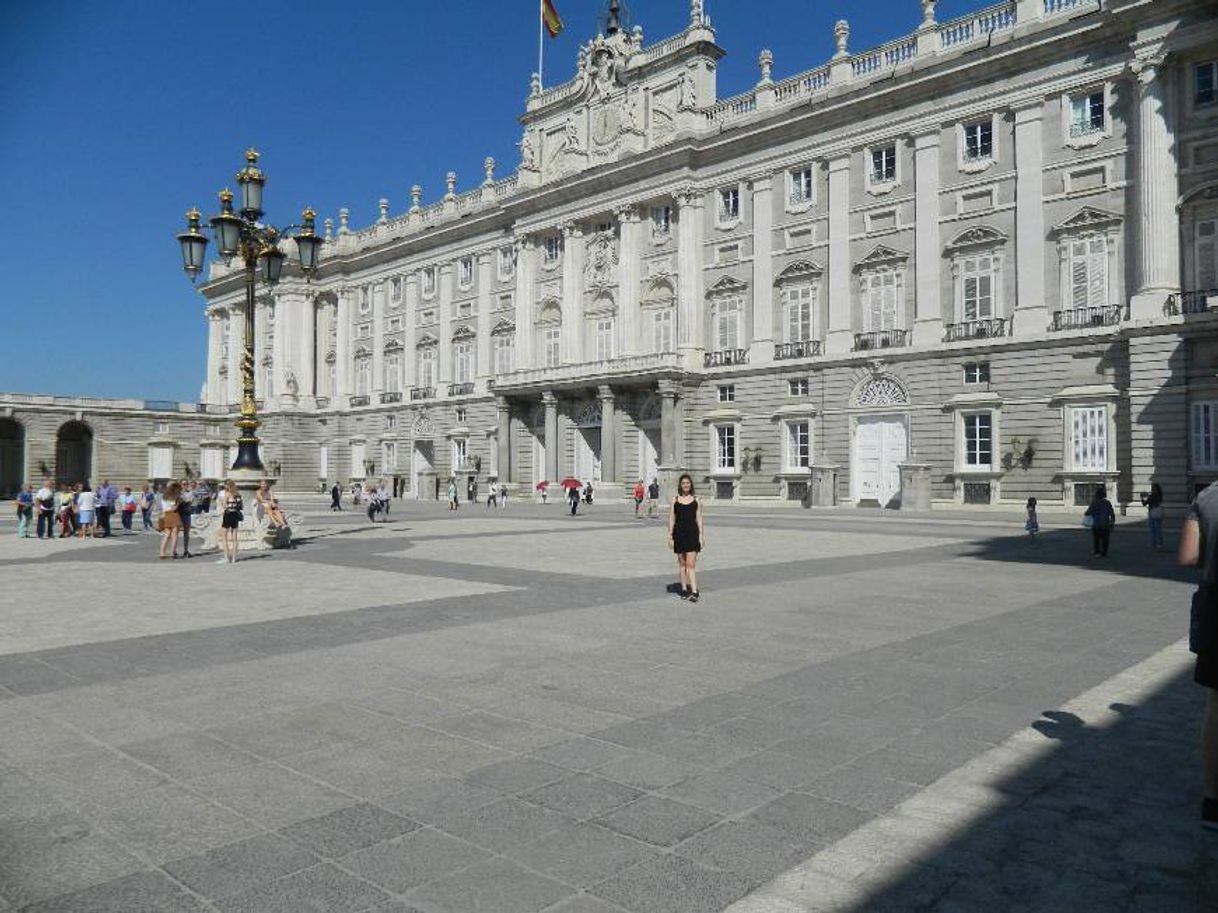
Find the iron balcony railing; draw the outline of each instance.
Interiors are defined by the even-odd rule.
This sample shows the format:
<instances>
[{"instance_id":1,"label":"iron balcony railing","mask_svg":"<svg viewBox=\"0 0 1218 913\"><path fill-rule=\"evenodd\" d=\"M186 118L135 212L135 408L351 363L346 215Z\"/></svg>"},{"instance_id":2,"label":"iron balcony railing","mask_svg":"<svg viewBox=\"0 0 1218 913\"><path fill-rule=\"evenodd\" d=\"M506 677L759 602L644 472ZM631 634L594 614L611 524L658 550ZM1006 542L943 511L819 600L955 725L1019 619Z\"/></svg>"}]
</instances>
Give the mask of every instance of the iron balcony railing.
<instances>
[{"instance_id":1,"label":"iron balcony railing","mask_svg":"<svg viewBox=\"0 0 1218 913\"><path fill-rule=\"evenodd\" d=\"M318 396L316 399L316 404L319 409L324 409L330 406L331 399L327 396Z\"/></svg>"},{"instance_id":2,"label":"iron balcony railing","mask_svg":"<svg viewBox=\"0 0 1218 913\"><path fill-rule=\"evenodd\" d=\"M775 344L774 356L775 360L782 360L818 356L822 354L822 343L818 340L804 340L792 342Z\"/></svg>"},{"instance_id":3,"label":"iron balcony railing","mask_svg":"<svg viewBox=\"0 0 1218 913\"><path fill-rule=\"evenodd\" d=\"M474 392L475 386L474 382L450 383L448 389L448 396L460 396L469 395Z\"/></svg>"},{"instance_id":4,"label":"iron balcony railing","mask_svg":"<svg viewBox=\"0 0 1218 913\"><path fill-rule=\"evenodd\" d=\"M854 351L862 351L889 348L897 348L907 346L907 331L903 329L891 329L859 333L854 334Z\"/></svg>"},{"instance_id":5,"label":"iron balcony railing","mask_svg":"<svg viewBox=\"0 0 1218 913\"><path fill-rule=\"evenodd\" d=\"M956 323L948 324L945 329L945 341L955 341L1001 337L1006 335L1006 320L1002 318L983 318L981 319L967 320Z\"/></svg>"},{"instance_id":6,"label":"iron balcony railing","mask_svg":"<svg viewBox=\"0 0 1218 913\"><path fill-rule=\"evenodd\" d=\"M402 400L402 394L400 391L382 392L379 397L381 404L400 403Z\"/></svg>"},{"instance_id":7,"label":"iron balcony railing","mask_svg":"<svg viewBox=\"0 0 1218 913\"><path fill-rule=\"evenodd\" d=\"M1123 305L1112 305L1070 309L1053 312L1051 329L1055 331L1083 329L1112 326L1120 323L1124 310Z\"/></svg>"},{"instance_id":8,"label":"iron balcony railing","mask_svg":"<svg viewBox=\"0 0 1218 913\"><path fill-rule=\"evenodd\" d=\"M1167 307L1168 314L1192 314L1205 313L1214 309L1218 309L1218 288L1205 290L1189 290L1169 297Z\"/></svg>"},{"instance_id":9,"label":"iron balcony railing","mask_svg":"<svg viewBox=\"0 0 1218 913\"><path fill-rule=\"evenodd\" d=\"M714 367L746 364L748 355L747 350L738 348L708 352L704 353L704 367Z\"/></svg>"},{"instance_id":10,"label":"iron balcony railing","mask_svg":"<svg viewBox=\"0 0 1218 913\"><path fill-rule=\"evenodd\" d=\"M349 398L349 407L360 407L369 405L370 401L370 397L366 395L356 395Z\"/></svg>"},{"instance_id":11,"label":"iron balcony railing","mask_svg":"<svg viewBox=\"0 0 1218 913\"><path fill-rule=\"evenodd\" d=\"M436 398L436 389L433 387L415 387L411 389L410 396L412 401L432 399Z\"/></svg>"}]
</instances>

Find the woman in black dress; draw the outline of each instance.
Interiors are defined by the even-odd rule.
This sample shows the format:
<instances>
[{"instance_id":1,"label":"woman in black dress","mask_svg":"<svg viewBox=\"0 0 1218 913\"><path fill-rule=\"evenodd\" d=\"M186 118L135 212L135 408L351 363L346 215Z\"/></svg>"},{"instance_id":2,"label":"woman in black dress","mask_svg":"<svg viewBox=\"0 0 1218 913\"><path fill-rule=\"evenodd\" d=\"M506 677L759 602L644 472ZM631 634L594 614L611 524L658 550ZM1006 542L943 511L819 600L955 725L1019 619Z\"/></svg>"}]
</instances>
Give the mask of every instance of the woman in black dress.
<instances>
[{"instance_id":1,"label":"woman in black dress","mask_svg":"<svg viewBox=\"0 0 1218 913\"><path fill-rule=\"evenodd\" d=\"M696 559L705 541L704 524L704 514L694 492L692 478L687 474L682 474L678 481L678 493L672 501L668 523L668 543L677 556L681 597L697 603L699 597L696 578Z\"/></svg>"}]
</instances>

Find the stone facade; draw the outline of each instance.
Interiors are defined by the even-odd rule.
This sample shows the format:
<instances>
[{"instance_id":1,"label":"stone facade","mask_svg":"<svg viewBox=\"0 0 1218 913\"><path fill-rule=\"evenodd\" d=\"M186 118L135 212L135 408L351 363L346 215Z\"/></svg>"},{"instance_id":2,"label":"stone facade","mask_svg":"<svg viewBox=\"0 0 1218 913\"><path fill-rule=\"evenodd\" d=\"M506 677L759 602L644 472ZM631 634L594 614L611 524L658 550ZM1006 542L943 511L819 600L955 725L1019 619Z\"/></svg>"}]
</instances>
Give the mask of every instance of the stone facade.
<instances>
[{"instance_id":1,"label":"stone facade","mask_svg":"<svg viewBox=\"0 0 1218 913\"><path fill-rule=\"evenodd\" d=\"M850 51L848 22L835 28L836 53L824 65L778 80L772 54L761 53L757 86L735 98L716 98L716 66L723 54L703 2L694 0L684 32L650 45L641 32L610 29L581 48L574 80L548 89L532 79L515 174L496 180L491 159L478 186L458 194L454 173L440 202L424 206L417 185L401 215L382 199L377 223L355 230L343 209L312 284L291 273L257 304L256 345L267 459L277 459L289 488L313 488L322 479L398 476L409 491L427 498L448 474L509 481L523 488L573 475L617 488L668 470L686 469L716 497L751 500L809 498L817 503L1021 503L1072 504L1103 482L1128 501L1155 479L1176 502L1218 475L1218 342L1213 307L1218 304L1218 21L1205 0L1009 0L952 22L937 22L934 0L922 0L919 28L875 50ZM209 325L205 409L220 414L238 403L243 294L240 274L217 264L204 287Z\"/></svg>"}]
</instances>

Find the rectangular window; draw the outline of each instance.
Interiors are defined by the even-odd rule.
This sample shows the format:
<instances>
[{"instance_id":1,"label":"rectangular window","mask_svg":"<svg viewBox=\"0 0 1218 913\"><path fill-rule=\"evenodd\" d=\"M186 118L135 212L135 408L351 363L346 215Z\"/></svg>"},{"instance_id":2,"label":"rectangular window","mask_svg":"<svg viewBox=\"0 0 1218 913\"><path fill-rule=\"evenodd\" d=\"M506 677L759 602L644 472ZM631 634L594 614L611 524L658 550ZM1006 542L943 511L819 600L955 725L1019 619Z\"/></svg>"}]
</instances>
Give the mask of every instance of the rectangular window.
<instances>
[{"instance_id":1,"label":"rectangular window","mask_svg":"<svg viewBox=\"0 0 1218 913\"><path fill-rule=\"evenodd\" d=\"M786 423L786 464L788 469L803 469L810 466L809 425L808 421L793 421Z\"/></svg>"},{"instance_id":2,"label":"rectangular window","mask_svg":"<svg viewBox=\"0 0 1218 913\"><path fill-rule=\"evenodd\" d=\"M461 342L454 345L455 383L470 383L473 378L473 361L472 344L468 342Z\"/></svg>"},{"instance_id":3,"label":"rectangular window","mask_svg":"<svg viewBox=\"0 0 1218 913\"><path fill-rule=\"evenodd\" d=\"M436 368L436 350L434 346L428 346L419 350L418 367L418 386L422 388L431 388L435 386Z\"/></svg>"},{"instance_id":4,"label":"rectangular window","mask_svg":"<svg viewBox=\"0 0 1218 913\"><path fill-rule=\"evenodd\" d=\"M653 234L657 236L666 236L671 232L672 210L671 206L666 205L662 206L651 208L651 215Z\"/></svg>"},{"instance_id":5,"label":"rectangular window","mask_svg":"<svg viewBox=\"0 0 1218 913\"><path fill-rule=\"evenodd\" d=\"M400 330L402 326L402 317L395 317L388 320L386 327L387 331L392 332Z\"/></svg>"},{"instance_id":6,"label":"rectangular window","mask_svg":"<svg viewBox=\"0 0 1218 913\"><path fill-rule=\"evenodd\" d=\"M879 332L898 328L903 281L900 275L892 270L880 270L865 276L863 280L864 302L864 331L869 332Z\"/></svg>"},{"instance_id":7,"label":"rectangular window","mask_svg":"<svg viewBox=\"0 0 1218 913\"><path fill-rule=\"evenodd\" d=\"M717 302L714 309L714 350L719 351L737 350L740 346L740 335L739 331L740 315L740 302L737 298Z\"/></svg>"},{"instance_id":8,"label":"rectangular window","mask_svg":"<svg viewBox=\"0 0 1218 913\"><path fill-rule=\"evenodd\" d=\"M546 330L544 334L544 358L546 367L555 367L561 364L561 328L552 328Z\"/></svg>"},{"instance_id":9,"label":"rectangular window","mask_svg":"<svg viewBox=\"0 0 1218 913\"><path fill-rule=\"evenodd\" d=\"M962 294L961 311L961 320L968 321L986 319L994 316L994 258L988 255L963 258L961 265L961 290Z\"/></svg>"},{"instance_id":10,"label":"rectangular window","mask_svg":"<svg viewBox=\"0 0 1218 913\"><path fill-rule=\"evenodd\" d=\"M610 318L601 318L596 321L595 336L596 360L601 361L611 360L614 356L614 320Z\"/></svg>"},{"instance_id":11,"label":"rectangular window","mask_svg":"<svg viewBox=\"0 0 1218 913\"><path fill-rule=\"evenodd\" d=\"M371 385L371 360L365 357L356 361L356 379L355 390L357 396L369 396Z\"/></svg>"},{"instance_id":12,"label":"rectangular window","mask_svg":"<svg viewBox=\"0 0 1218 913\"><path fill-rule=\"evenodd\" d=\"M716 468L721 471L730 471L736 469L736 430L734 425L714 425L714 430L716 446Z\"/></svg>"},{"instance_id":13,"label":"rectangular window","mask_svg":"<svg viewBox=\"0 0 1218 913\"><path fill-rule=\"evenodd\" d=\"M474 262L472 257L464 257L459 262L459 281L461 286L466 287L472 284L474 272Z\"/></svg>"},{"instance_id":14,"label":"rectangular window","mask_svg":"<svg viewBox=\"0 0 1218 913\"><path fill-rule=\"evenodd\" d=\"M394 430L397 426L397 415L385 415L385 426L387 430Z\"/></svg>"},{"instance_id":15,"label":"rectangular window","mask_svg":"<svg viewBox=\"0 0 1218 913\"><path fill-rule=\"evenodd\" d=\"M506 279L514 276L516 260L514 247L505 247L499 249L498 256L498 274L501 279Z\"/></svg>"},{"instance_id":16,"label":"rectangular window","mask_svg":"<svg viewBox=\"0 0 1218 913\"><path fill-rule=\"evenodd\" d=\"M399 392L401 383L400 358L398 355L390 355L385 357L384 370L384 388L386 392Z\"/></svg>"},{"instance_id":17,"label":"rectangular window","mask_svg":"<svg viewBox=\"0 0 1218 913\"><path fill-rule=\"evenodd\" d=\"M360 288L359 311L362 314L368 313L371 309L371 288L368 286L363 286Z\"/></svg>"},{"instance_id":18,"label":"rectangular window","mask_svg":"<svg viewBox=\"0 0 1218 913\"><path fill-rule=\"evenodd\" d=\"M1192 465L1193 469L1210 469L1218 467L1218 401L1194 402L1191 409Z\"/></svg>"},{"instance_id":19,"label":"rectangular window","mask_svg":"<svg viewBox=\"0 0 1218 913\"><path fill-rule=\"evenodd\" d=\"M794 397L804 397L808 396L809 390L809 382L807 378L793 378L788 380L788 395Z\"/></svg>"},{"instance_id":20,"label":"rectangular window","mask_svg":"<svg viewBox=\"0 0 1218 913\"><path fill-rule=\"evenodd\" d=\"M436 271L434 267L428 267L422 271L422 293L426 296L430 296L434 294L436 289Z\"/></svg>"},{"instance_id":21,"label":"rectangular window","mask_svg":"<svg viewBox=\"0 0 1218 913\"><path fill-rule=\"evenodd\" d=\"M169 435L169 422L158 422L156 425L156 435Z\"/></svg>"},{"instance_id":22,"label":"rectangular window","mask_svg":"<svg viewBox=\"0 0 1218 913\"><path fill-rule=\"evenodd\" d=\"M1194 70L1194 107L1198 107L1212 105L1218 102L1218 62L1211 61L1195 65Z\"/></svg>"},{"instance_id":23,"label":"rectangular window","mask_svg":"<svg viewBox=\"0 0 1218 913\"><path fill-rule=\"evenodd\" d=\"M455 411L455 416L457 424L464 424L467 420L467 409L464 407L458 407Z\"/></svg>"},{"instance_id":24,"label":"rectangular window","mask_svg":"<svg viewBox=\"0 0 1218 913\"><path fill-rule=\"evenodd\" d=\"M510 310L514 308L514 299L512 294L503 294L498 297L498 310Z\"/></svg>"},{"instance_id":25,"label":"rectangular window","mask_svg":"<svg viewBox=\"0 0 1218 913\"><path fill-rule=\"evenodd\" d=\"M366 339L371 337L371 324L362 324L356 327L356 339Z\"/></svg>"},{"instance_id":26,"label":"rectangular window","mask_svg":"<svg viewBox=\"0 0 1218 913\"><path fill-rule=\"evenodd\" d=\"M468 444L467 439L463 438L454 438L452 441L452 449L453 469L458 469L463 467L467 464Z\"/></svg>"},{"instance_id":27,"label":"rectangular window","mask_svg":"<svg viewBox=\"0 0 1218 913\"><path fill-rule=\"evenodd\" d=\"M494 362L496 374L502 374L514 370L514 335L510 333L503 333L494 337Z\"/></svg>"},{"instance_id":28,"label":"rectangular window","mask_svg":"<svg viewBox=\"0 0 1218 913\"><path fill-rule=\"evenodd\" d=\"M718 214L720 223L729 223L739 219L740 211L740 200L738 188L733 187L719 190L719 203Z\"/></svg>"},{"instance_id":29,"label":"rectangular window","mask_svg":"<svg viewBox=\"0 0 1218 913\"><path fill-rule=\"evenodd\" d=\"M544 262L548 265L553 265L557 263L561 255L562 249L562 242L560 237L556 235L552 235L545 238L544 245Z\"/></svg>"},{"instance_id":30,"label":"rectangular window","mask_svg":"<svg viewBox=\"0 0 1218 913\"><path fill-rule=\"evenodd\" d=\"M813 289L809 284L785 288L782 293L784 313L783 317L784 335L784 342L800 342L812 339L812 323L814 303Z\"/></svg>"},{"instance_id":31,"label":"rectangular window","mask_svg":"<svg viewBox=\"0 0 1218 913\"><path fill-rule=\"evenodd\" d=\"M400 302L402 297L402 282L401 277L395 276L390 279L390 299L394 302Z\"/></svg>"},{"instance_id":32,"label":"rectangular window","mask_svg":"<svg viewBox=\"0 0 1218 913\"><path fill-rule=\"evenodd\" d=\"M788 201L793 206L799 206L811 202L813 194L813 170L810 166L790 171L788 175Z\"/></svg>"},{"instance_id":33,"label":"rectangular window","mask_svg":"<svg viewBox=\"0 0 1218 913\"><path fill-rule=\"evenodd\" d=\"M988 383L990 380L990 366L988 362L974 362L966 363L963 367L964 383L969 385L974 384Z\"/></svg>"},{"instance_id":34,"label":"rectangular window","mask_svg":"<svg viewBox=\"0 0 1218 913\"><path fill-rule=\"evenodd\" d=\"M1212 291L1218 288L1218 220L1205 220L1197 223L1195 241L1195 258L1196 290L1201 291Z\"/></svg>"},{"instance_id":35,"label":"rectangular window","mask_svg":"<svg viewBox=\"0 0 1218 913\"><path fill-rule=\"evenodd\" d=\"M466 317L474 315L474 306L475 302L472 300L468 300L457 303L456 307L456 312L458 317Z\"/></svg>"},{"instance_id":36,"label":"rectangular window","mask_svg":"<svg viewBox=\"0 0 1218 913\"><path fill-rule=\"evenodd\" d=\"M652 317L652 347L654 353L670 353L674 351L674 337L673 330L674 308L666 307L654 311Z\"/></svg>"},{"instance_id":37,"label":"rectangular window","mask_svg":"<svg viewBox=\"0 0 1218 913\"><path fill-rule=\"evenodd\" d=\"M1103 90L1070 97L1071 118L1070 123L1070 135L1076 137L1083 136L1103 131L1105 127L1105 94Z\"/></svg>"},{"instance_id":38,"label":"rectangular window","mask_svg":"<svg viewBox=\"0 0 1218 913\"><path fill-rule=\"evenodd\" d=\"M1107 273L1107 243L1106 238L1096 236L1070 241L1069 259L1070 301L1073 308L1101 307L1108 304Z\"/></svg>"},{"instance_id":39,"label":"rectangular window","mask_svg":"<svg viewBox=\"0 0 1218 913\"><path fill-rule=\"evenodd\" d=\"M731 403L735 401L735 392L734 385L722 385L718 387L718 402L723 403Z\"/></svg>"},{"instance_id":40,"label":"rectangular window","mask_svg":"<svg viewBox=\"0 0 1218 913\"><path fill-rule=\"evenodd\" d=\"M963 129L964 139L964 157L966 161L981 161L993 159L993 129L992 120L987 119L964 125Z\"/></svg>"},{"instance_id":41,"label":"rectangular window","mask_svg":"<svg viewBox=\"0 0 1218 913\"><path fill-rule=\"evenodd\" d=\"M1106 471L1108 466L1107 453L1107 437L1108 431L1107 406L1096 407L1074 407L1070 409L1071 416L1073 469L1087 471Z\"/></svg>"},{"instance_id":42,"label":"rectangular window","mask_svg":"<svg viewBox=\"0 0 1218 913\"><path fill-rule=\"evenodd\" d=\"M964 463L967 468L976 469L990 469L992 465L992 414L988 413L967 414L963 416L964 446Z\"/></svg>"},{"instance_id":43,"label":"rectangular window","mask_svg":"<svg viewBox=\"0 0 1218 913\"><path fill-rule=\"evenodd\" d=\"M871 149L871 166L870 175L872 184L882 184L896 182L896 146L893 144Z\"/></svg>"},{"instance_id":44,"label":"rectangular window","mask_svg":"<svg viewBox=\"0 0 1218 913\"><path fill-rule=\"evenodd\" d=\"M396 468L397 462L397 446L395 442L383 442L382 447L382 458L383 468L387 470Z\"/></svg>"}]
</instances>

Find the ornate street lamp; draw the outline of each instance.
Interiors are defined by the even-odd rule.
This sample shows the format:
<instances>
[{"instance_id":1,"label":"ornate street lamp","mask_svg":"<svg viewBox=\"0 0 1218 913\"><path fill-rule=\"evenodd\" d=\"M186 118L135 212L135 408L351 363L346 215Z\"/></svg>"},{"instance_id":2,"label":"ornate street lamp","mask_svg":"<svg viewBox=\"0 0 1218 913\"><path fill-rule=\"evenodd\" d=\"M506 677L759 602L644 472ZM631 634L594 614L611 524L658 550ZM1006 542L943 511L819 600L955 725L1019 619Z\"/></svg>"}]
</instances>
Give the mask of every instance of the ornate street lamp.
<instances>
[{"instance_id":1,"label":"ornate street lamp","mask_svg":"<svg viewBox=\"0 0 1218 913\"><path fill-rule=\"evenodd\" d=\"M245 345L241 366L243 393L239 420L238 452L232 468L259 472L263 469L256 432L259 426L255 398L255 339L254 318L256 279L259 272L265 282L272 285L279 281L287 255L279 247L280 239L295 237L300 267L306 278L310 278L318 266L323 239L315 233L316 213L309 207L303 211L301 224L282 229L260 222L266 176L257 166L259 153L251 148L246 153L246 166L235 175L240 191L240 212L233 212L234 195L228 188L219 192L220 212L208 220L221 257L226 263L239 255L243 261L246 293L245 322ZM201 226L201 214L193 207L187 214L187 228L176 236L181 246L184 270L193 282L203 269L208 240Z\"/></svg>"}]
</instances>

